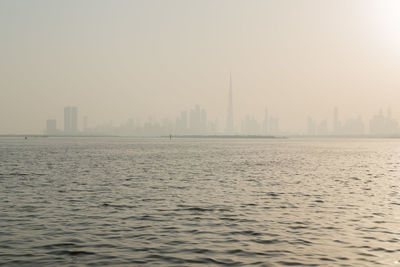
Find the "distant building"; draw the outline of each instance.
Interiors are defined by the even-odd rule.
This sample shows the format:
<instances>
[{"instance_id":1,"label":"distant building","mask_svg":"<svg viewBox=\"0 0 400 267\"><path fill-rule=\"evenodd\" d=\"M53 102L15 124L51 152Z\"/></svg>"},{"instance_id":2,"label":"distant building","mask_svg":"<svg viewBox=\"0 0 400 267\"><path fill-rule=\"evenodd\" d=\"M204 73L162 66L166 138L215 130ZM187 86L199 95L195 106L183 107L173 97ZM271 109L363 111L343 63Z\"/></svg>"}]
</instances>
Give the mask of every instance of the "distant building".
<instances>
[{"instance_id":1,"label":"distant building","mask_svg":"<svg viewBox=\"0 0 400 267\"><path fill-rule=\"evenodd\" d=\"M241 126L242 134L249 135L259 135L261 131L261 129L260 125L256 119L254 117L247 115L243 121Z\"/></svg>"},{"instance_id":2,"label":"distant building","mask_svg":"<svg viewBox=\"0 0 400 267\"><path fill-rule=\"evenodd\" d=\"M203 109L198 105L196 105L195 108L190 110L189 117L189 130L190 134L206 134L207 132L207 114L205 110ZM184 113L184 118L186 118L186 113ZM182 118L183 120L183 115Z\"/></svg>"},{"instance_id":3,"label":"distant building","mask_svg":"<svg viewBox=\"0 0 400 267\"><path fill-rule=\"evenodd\" d=\"M312 135L316 135L316 124L314 120L310 117L307 120L307 135L314 136Z\"/></svg>"},{"instance_id":4,"label":"distant building","mask_svg":"<svg viewBox=\"0 0 400 267\"><path fill-rule=\"evenodd\" d=\"M78 131L77 122L77 107L76 107L69 106L64 108L64 132L67 133L75 133Z\"/></svg>"},{"instance_id":5,"label":"distant building","mask_svg":"<svg viewBox=\"0 0 400 267\"><path fill-rule=\"evenodd\" d=\"M71 131L70 124L70 115L71 117L70 107L65 107L64 110L64 132L69 132Z\"/></svg>"},{"instance_id":6,"label":"distant building","mask_svg":"<svg viewBox=\"0 0 400 267\"><path fill-rule=\"evenodd\" d=\"M198 132L200 128L200 123L201 117L199 104L198 106L197 104L195 108L190 110L189 121L189 127L191 134L198 134Z\"/></svg>"},{"instance_id":7,"label":"distant building","mask_svg":"<svg viewBox=\"0 0 400 267\"><path fill-rule=\"evenodd\" d=\"M337 135L341 133L341 124L339 120L338 108L336 107L334 108L333 123L333 129L332 133L335 135Z\"/></svg>"},{"instance_id":8,"label":"distant building","mask_svg":"<svg viewBox=\"0 0 400 267\"><path fill-rule=\"evenodd\" d=\"M382 110L377 114L370 120L369 131L371 135L395 135L399 134L399 126L398 122L394 119L393 119L391 114L391 110L389 109L387 113L387 116L384 115Z\"/></svg>"},{"instance_id":9,"label":"distant building","mask_svg":"<svg viewBox=\"0 0 400 267\"><path fill-rule=\"evenodd\" d=\"M268 110L266 107L264 113L263 129L263 133L266 135L268 135L269 131L268 126L269 126L268 121Z\"/></svg>"},{"instance_id":10,"label":"distant building","mask_svg":"<svg viewBox=\"0 0 400 267\"><path fill-rule=\"evenodd\" d=\"M72 132L77 132L78 129L77 124L77 107L71 107L71 128Z\"/></svg>"},{"instance_id":11,"label":"distant building","mask_svg":"<svg viewBox=\"0 0 400 267\"><path fill-rule=\"evenodd\" d=\"M54 119L50 119L46 121L46 134L55 134L57 133L57 129L56 120Z\"/></svg>"},{"instance_id":12,"label":"distant building","mask_svg":"<svg viewBox=\"0 0 400 267\"><path fill-rule=\"evenodd\" d=\"M233 112L233 102L232 83L232 76L230 75L229 91L228 106L227 118L226 131L227 134L232 134L234 133Z\"/></svg>"},{"instance_id":13,"label":"distant building","mask_svg":"<svg viewBox=\"0 0 400 267\"><path fill-rule=\"evenodd\" d=\"M86 132L88 131L88 117L86 116L84 116L83 125L83 131Z\"/></svg>"},{"instance_id":14,"label":"distant building","mask_svg":"<svg viewBox=\"0 0 400 267\"><path fill-rule=\"evenodd\" d=\"M176 119L176 124L175 126L177 135L178 134L186 134L187 132L187 115L187 111L182 111L180 115L181 116Z\"/></svg>"},{"instance_id":15,"label":"distant building","mask_svg":"<svg viewBox=\"0 0 400 267\"><path fill-rule=\"evenodd\" d=\"M269 134L272 135L278 135L280 131L279 128L279 118L277 117L270 117L269 122Z\"/></svg>"},{"instance_id":16,"label":"distant building","mask_svg":"<svg viewBox=\"0 0 400 267\"><path fill-rule=\"evenodd\" d=\"M317 134L320 135L328 135L329 133L327 120L322 120L324 121L321 121L317 128Z\"/></svg>"},{"instance_id":17,"label":"distant building","mask_svg":"<svg viewBox=\"0 0 400 267\"><path fill-rule=\"evenodd\" d=\"M310 116L307 120L307 135L311 136L315 135L320 136L327 135L329 134L327 120L323 120L320 122L314 121Z\"/></svg>"},{"instance_id":18,"label":"distant building","mask_svg":"<svg viewBox=\"0 0 400 267\"><path fill-rule=\"evenodd\" d=\"M363 135L364 133L364 124L360 115L358 118L351 119L347 119L344 124L341 130L343 135Z\"/></svg>"}]
</instances>

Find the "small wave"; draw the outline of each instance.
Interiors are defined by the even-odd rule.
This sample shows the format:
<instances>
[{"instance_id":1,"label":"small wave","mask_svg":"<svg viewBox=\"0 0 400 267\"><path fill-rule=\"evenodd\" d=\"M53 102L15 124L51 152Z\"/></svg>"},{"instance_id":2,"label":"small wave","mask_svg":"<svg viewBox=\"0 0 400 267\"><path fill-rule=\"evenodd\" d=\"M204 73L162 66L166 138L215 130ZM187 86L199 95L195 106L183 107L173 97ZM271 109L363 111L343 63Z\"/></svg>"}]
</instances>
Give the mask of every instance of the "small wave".
<instances>
[{"instance_id":1,"label":"small wave","mask_svg":"<svg viewBox=\"0 0 400 267\"><path fill-rule=\"evenodd\" d=\"M231 232L228 234L237 235L235 234L242 235L254 236L258 236L262 235L262 233L249 230L244 230L246 231L237 231Z\"/></svg>"},{"instance_id":2,"label":"small wave","mask_svg":"<svg viewBox=\"0 0 400 267\"><path fill-rule=\"evenodd\" d=\"M376 248L374 248L369 251L378 252L393 253L398 251L399 250L395 251L397 250L391 250L380 247Z\"/></svg>"},{"instance_id":3,"label":"small wave","mask_svg":"<svg viewBox=\"0 0 400 267\"><path fill-rule=\"evenodd\" d=\"M204 212L210 212L215 210L210 208L194 207L190 207L182 209L188 211Z\"/></svg>"},{"instance_id":4,"label":"small wave","mask_svg":"<svg viewBox=\"0 0 400 267\"><path fill-rule=\"evenodd\" d=\"M250 240L256 243L263 244L277 244L282 242L281 240L277 239L267 239L269 240L263 239L252 239L254 240Z\"/></svg>"},{"instance_id":5,"label":"small wave","mask_svg":"<svg viewBox=\"0 0 400 267\"><path fill-rule=\"evenodd\" d=\"M26 176L30 174L24 173L9 173L5 175L12 176Z\"/></svg>"},{"instance_id":6,"label":"small wave","mask_svg":"<svg viewBox=\"0 0 400 267\"><path fill-rule=\"evenodd\" d=\"M160 260L171 263L176 264L181 264L185 263L185 259L180 258L176 257L163 255L159 254L150 254L145 257L150 260L153 259Z\"/></svg>"},{"instance_id":7,"label":"small wave","mask_svg":"<svg viewBox=\"0 0 400 267\"><path fill-rule=\"evenodd\" d=\"M329 261L334 262L337 260L333 259L324 257L320 257L322 258L319 258L319 260L324 261Z\"/></svg>"},{"instance_id":8,"label":"small wave","mask_svg":"<svg viewBox=\"0 0 400 267\"><path fill-rule=\"evenodd\" d=\"M72 247L77 246L77 244L68 242L64 242L66 243L58 243L45 245L33 247L35 248L48 249L52 249L62 247Z\"/></svg>"},{"instance_id":9,"label":"small wave","mask_svg":"<svg viewBox=\"0 0 400 267\"><path fill-rule=\"evenodd\" d=\"M126 209L124 208L130 209L137 208L137 206L136 205L132 205L118 204L117 204L104 203L100 205L103 207L111 207L119 209Z\"/></svg>"},{"instance_id":10,"label":"small wave","mask_svg":"<svg viewBox=\"0 0 400 267\"><path fill-rule=\"evenodd\" d=\"M89 255L95 255L96 253L88 251L80 250L60 250L56 251L52 251L47 254L60 255L68 255L72 256Z\"/></svg>"},{"instance_id":11,"label":"small wave","mask_svg":"<svg viewBox=\"0 0 400 267\"><path fill-rule=\"evenodd\" d=\"M376 255L368 253L361 252L356 254L359 254L357 255L368 257L378 257Z\"/></svg>"},{"instance_id":12,"label":"small wave","mask_svg":"<svg viewBox=\"0 0 400 267\"><path fill-rule=\"evenodd\" d=\"M208 264L214 264L226 266L242 266L243 264L242 262L234 261L230 259L223 259L219 260L207 257L203 258L199 258L192 260L187 260L188 263Z\"/></svg>"},{"instance_id":13,"label":"small wave","mask_svg":"<svg viewBox=\"0 0 400 267\"><path fill-rule=\"evenodd\" d=\"M319 266L317 265L305 264L300 262L290 261L278 261L277 263L281 265L288 266Z\"/></svg>"},{"instance_id":14,"label":"small wave","mask_svg":"<svg viewBox=\"0 0 400 267\"><path fill-rule=\"evenodd\" d=\"M307 240L301 239L297 239L294 241L288 242L291 244L300 244L309 246L313 244L312 242Z\"/></svg>"}]
</instances>

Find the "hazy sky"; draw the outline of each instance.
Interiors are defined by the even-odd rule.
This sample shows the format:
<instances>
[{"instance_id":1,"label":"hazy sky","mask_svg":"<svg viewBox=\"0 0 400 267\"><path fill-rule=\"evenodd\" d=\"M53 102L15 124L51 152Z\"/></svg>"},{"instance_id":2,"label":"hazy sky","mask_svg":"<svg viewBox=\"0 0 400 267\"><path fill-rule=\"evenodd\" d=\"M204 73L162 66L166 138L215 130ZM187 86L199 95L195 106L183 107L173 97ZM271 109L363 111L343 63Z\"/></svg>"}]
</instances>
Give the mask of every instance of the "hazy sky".
<instances>
[{"instance_id":1,"label":"hazy sky","mask_svg":"<svg viewBox=\"0 0 400 267\"><path fill-rule=\"evenodd\" d=\"M229 73L233 73L234 112L236 124L248 113L261 120L265 105L274 115L279 115L283 129L304 129L306 117L311 116L318 120L331 119L333 107L338 106L342 117L363 116L364 122L381 108L391 106L395 117L400 120L400 1L394 0L324 0L259 0L212 0L107 1L1 0L0 8L0 133L42 133L47 119L56 118L59 129L63 129L63 106L78 105L80 128L83 114L89 116L89 126L112 121L117 125L132 117L145 119L149 117L174 119L180 111L199 104L207 110L209 119L218 119L223 126L226 119Z\"/></svg>"}]
</instances>

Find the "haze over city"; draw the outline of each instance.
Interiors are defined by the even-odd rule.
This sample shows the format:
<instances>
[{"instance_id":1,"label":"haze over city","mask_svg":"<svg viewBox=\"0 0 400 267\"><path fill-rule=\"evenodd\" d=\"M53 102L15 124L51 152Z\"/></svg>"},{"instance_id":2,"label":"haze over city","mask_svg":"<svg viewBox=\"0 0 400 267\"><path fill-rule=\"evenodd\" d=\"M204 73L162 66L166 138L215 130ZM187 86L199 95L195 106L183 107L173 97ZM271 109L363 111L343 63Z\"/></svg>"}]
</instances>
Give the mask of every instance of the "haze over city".
<instances>
[{"instance_id":1,"label":"haze over city","mask_svg":"<svg viewBox=\"0 0 400 267\"><path fill-rule=\"evenodd\" d=\"M34 0L1 0L0 8L0 266L343 266L399 266L400 190L400 0Z\"/></svg>"},{"instance_id":2,"label":"haze over city","mask_svg":"<svg viewBox=\"0 0 400 267\"><path fill-rule=\"evenodd\" d=\"M63 107L68 106L79 106L79 128L82 129L83 116L88 116L89 127L111 123L117 127L132 118L144 122L150 119L162 121L165 117L174 120L183 111L198 105L207 110L208 120L219 122L221 130L225 127L230 72L233 80L234 123L238 128L247 114L262 122L265 106L280 119L280 129L291 132L306 132L306 121L309 116L317 121L332 120L333 107L338 107L342 119L362 117L367 128L370 118L382 108L385 112L390 106L393 118L400 119L400 75L400 4L396 1L207 1L138 1L4 1L0 2L0 54L2 59L0 63L0 134L29 133L44 133L46 119L56 119L61 130L63 123Z\"/></svg>"}]
</instances>

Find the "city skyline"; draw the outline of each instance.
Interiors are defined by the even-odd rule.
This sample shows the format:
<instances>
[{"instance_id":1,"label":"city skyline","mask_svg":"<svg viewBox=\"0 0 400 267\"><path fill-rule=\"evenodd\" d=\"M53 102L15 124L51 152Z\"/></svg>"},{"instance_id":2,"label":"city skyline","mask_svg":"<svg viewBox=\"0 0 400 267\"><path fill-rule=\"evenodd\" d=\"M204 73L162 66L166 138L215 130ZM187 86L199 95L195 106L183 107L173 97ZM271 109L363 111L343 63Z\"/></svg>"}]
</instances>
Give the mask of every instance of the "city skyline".
<instances>
[{"instance_id":1,"label":"city skyline","mask_svg":"<svg viewBox=\"0 0 400 267\"><path fill-rule=\"evenodd\" d=\"M161 120L154 118L150 118L144 121L131 118L126 122L119 125L115 125L108 123L88 127L88 116L82 116L82 128L78 127L77 107L68 106L64 108L64 117L68 121L64 123L64 129L58 129L56 125L59 125L55 119L48 119L46 122L46 128L43 134L54 135L110 135L133 136L194 135L248 135L271 136L400 136L400 131L399 122L393 117L391 108L387 109L386 113L381 109L370 118L365 120L361 116L353 117L341 118L337 107L332 108L332 120L325 119L319 121L307 116L305 122L303 131L297 132L293 132L281 129L279 117L269 115L268 108L265 108L264 118L259 120L249 114L241 118L240 125L233 125L234 131L228 133L226 125L220 124L218 120L207 120L207 111L199 105L195 105L191 109L181 111L175 118L164 118ZM229 121L229 105L231 97L231 90L229 90L228 103L227 121ZM72 119L74 126L68 125L72 123L70 117L73 112L75 118Z\"/></svg>"},{"instance_id":2,"label":"city skyline","mask_svg":"<svg viewBox=\"0 0 400 267\"><path fill-rule=\"evenodd\" d=\"M0 0L0 151L1 239L0 266L330 266L399 266L398 243L399 176L400 123L400 0L83 0Z\"/></svg>"},{"instance_id":3,"label":"city skyline","mask_svg":"<svg viewBox=\"0 0 400 267\"><path fill-rule=\"evenodd\" d=\"M389 106L386 116L381 108L378 113L374 115L365 124L361 116L347 118L342 121L339 114L339 110L337 106L333 107L332 122L325 118L319 121L308 115L303 131L295 131L280 128L280 123L279 116L270 116L267 106L265 107L263 120L259 120L252 115L248 114L242 117L237 126L234 121L232 74L229 73L229 82L227 100L226 125L220 125L218 119L211 120L207 118L207 111L198 104L187 110L183 110L173 119L165 117L160 120L153 118L149 118L142 123L140 119L136 119L130 118L128 121L117 126L110 123L88 127L88 116L83 116L82 121L82 130L79 130L78 123L78 108L75 106L68 106L64 107L64 130L57 129L57 120L49 118L46 122L45 134L53 135L102 134L106 134L141 136L180 135L247 135L294 136L298 135L311 136L387 136L400 135L399 123L392 116L392 110Z\"/></svg>"},{"instance_id":4,"label":"city skyline","mask_svg":"<svg viewBox=\"0 0 400 267\"><path fill-rule=\"evenodd\" d=\"M79 107L80 114L88 116L90 126L112 122L118 126L133 117L145 120L150 117L175 117L180 110L187 110L198 104L206 108L208 120L217 120L225 129L227 106L227 78L232 71L233 87L233 123L240 128L241 120L248 115L262 121L266 105L280 120L280 128L296 132L304 131L305 119L310 116L317 120L331 119L332 107L337 106L343 117L372 117L380 107L393 107L393 118L400 118L399 100L400 68L399 5L397 1L333 1L323 2L314 0L300 1L253 1L251 5L243 1L202 1L196 4L178 0L168 1L116 1L112 4L105 1L69 1L57 5L47 0L23 3L24 9L14 1L4 0L0 5L0 32L4 35L0 44L2 78L0 82L0 133L43 133L43 121L51 118L61 122L64 115L57 110L68 105Z\"/></svg>"}]
</instances>

